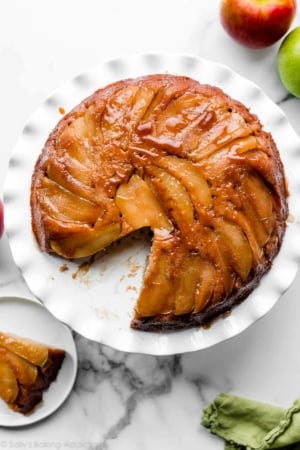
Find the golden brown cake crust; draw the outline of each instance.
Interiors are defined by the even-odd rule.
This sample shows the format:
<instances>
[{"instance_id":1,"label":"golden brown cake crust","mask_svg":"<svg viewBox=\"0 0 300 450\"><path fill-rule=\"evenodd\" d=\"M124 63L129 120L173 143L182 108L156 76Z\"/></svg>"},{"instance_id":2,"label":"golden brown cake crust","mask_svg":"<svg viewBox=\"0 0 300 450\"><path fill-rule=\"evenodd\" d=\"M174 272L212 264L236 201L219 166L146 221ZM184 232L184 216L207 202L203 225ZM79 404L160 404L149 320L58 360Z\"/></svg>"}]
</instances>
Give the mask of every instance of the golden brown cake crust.
<instances>
[{"instance_id":1,"label":"golden brown cake crust","mask_svg":"<svg viewBox=\"0 0 300 450\"><path fill-rule=\"evenodd\" d=\"M97 91L64 116L50 135L37 162L32 176L31 199L32 223L33 232L42 251L54 252L66 258L88 257L138 228L149 227L153 233L153 241L142 289L136 304L135 315L131 327L143 330L170 330L204 324L226 312L249 295L269 269L281 246L288 214L287 193L283 169L278 150L270 134L264 131L259 119L244 105L230 97L217 87L202 84L187 77L162 74L156 74L133 79L121 80Z\"/></svg>"}]
</instances>

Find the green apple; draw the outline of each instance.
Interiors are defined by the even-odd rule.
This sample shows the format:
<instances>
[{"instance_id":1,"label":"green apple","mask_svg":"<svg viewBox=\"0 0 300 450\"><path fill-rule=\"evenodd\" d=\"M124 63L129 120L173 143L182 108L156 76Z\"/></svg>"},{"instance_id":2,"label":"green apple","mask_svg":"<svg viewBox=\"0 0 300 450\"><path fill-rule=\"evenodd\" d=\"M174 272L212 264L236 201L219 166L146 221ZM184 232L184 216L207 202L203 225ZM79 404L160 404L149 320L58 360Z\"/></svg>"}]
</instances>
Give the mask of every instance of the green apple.
<instances>
[{"instance_id":1,"label":"green apple","mask_svg":"<svg viewBox=\"0 0 300 450\"><path fill-rule=\"evenodd\" d=\"M281 44L278 51L277 58L277 66L280 78L283 84L288 91L295 96L300 98L300 25L290 32L284 39Z\"/></svg>"}]
</instances>

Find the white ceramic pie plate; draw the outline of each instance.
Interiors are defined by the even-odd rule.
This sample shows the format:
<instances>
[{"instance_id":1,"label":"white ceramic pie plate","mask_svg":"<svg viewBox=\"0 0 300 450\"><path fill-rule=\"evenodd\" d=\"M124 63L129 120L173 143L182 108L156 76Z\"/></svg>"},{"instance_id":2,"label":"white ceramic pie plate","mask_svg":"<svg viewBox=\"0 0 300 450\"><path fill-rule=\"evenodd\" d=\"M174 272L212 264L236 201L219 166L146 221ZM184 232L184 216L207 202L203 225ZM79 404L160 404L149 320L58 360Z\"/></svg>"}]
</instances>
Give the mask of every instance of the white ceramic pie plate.
<instances>
[{"instance_id":1,"label":"white ceramic pie plate","mask_svg":"<svg viewBox=\"0 0 300 450\"><path fill-rule=\"evenodd\" d=\"M65 350L66 354L64 361L56 379L44 393L42 403L29 415L24 415L13 411L0 399L0 426L10 427L25 426L41 420L53 413L67 398L73 386L77 371L77 358L76 349L70 329L63 324L50 314L50 312L37 301L27 299L18 297L4 297L0 299L0 328L1 332L8 332L25 338L29 338L47 345Z\"/></svg>"},{"instance_id":2,"label":"white ceramic pie plate","mask_svg":"<svg viewBox=\"0 0 300 450\"><path fill-rule=\"evenodd\" d=\"M120 350L159 355L180 353L203 349L238 334L259 318L267 313L293 281L297 271L300 249L298 222L300 215L300 141L282 112L256 85L240 76L225 66L189 55L165 54L144 54L121 57L86 71L55 91L29 119L12 153L4 191L6 226L13 256L33 294L58 318L86 337ZM266 130L271 131L280 151L285 167L291 195L289 201L291 217L282 249L271 270L264 278L253 294L224 319L217 320L209 329L193 329L171 333L148 333L131 330L129 326L142 278L144 264L150 243L130 238L119 247L115 247L89 267L79 267L79 263L67 262L57 257L41 253L37 247L31 232L29 198L32 171L37 158L48 135L61 117L59 110L61 106L67 112L98 88L117 80L151 73L171 73L189 76L202 82L218 86L234 98L241 101L257 114L265 125Z\"/></svg>"}]
</instances>

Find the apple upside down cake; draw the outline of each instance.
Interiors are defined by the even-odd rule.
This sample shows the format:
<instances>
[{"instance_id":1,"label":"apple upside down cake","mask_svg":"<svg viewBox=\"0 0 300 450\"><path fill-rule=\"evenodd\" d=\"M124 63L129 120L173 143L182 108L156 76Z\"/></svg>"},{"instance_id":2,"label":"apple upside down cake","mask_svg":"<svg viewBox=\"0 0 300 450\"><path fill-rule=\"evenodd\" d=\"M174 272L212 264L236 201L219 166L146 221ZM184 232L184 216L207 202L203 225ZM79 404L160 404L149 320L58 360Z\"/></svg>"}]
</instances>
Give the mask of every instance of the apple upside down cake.
<instances>
[{"instance_id":1,"label":"apple upside down cake","mask_svg":"<svg viewBox=\"0 0 300 450\"><path fill-rule=\"evenodd\" d=\"M217 87L202 84L188 77L165 74L156 74L133 79L121 80L98 90L62 118L50 135L36 163L32 178L31 195L32 227L41 251L53 252L65 258L80 258L95 254L135 230L147 227L152 231L152 245L143 278L143 284L136 302L131 328L143 330L172 330L205 324L225 313L248 296L271 266L283 240L288 212L287 191L283 167L276 145L271 135L263 129L259 119L246 106L231 98Z\"/></svg>"},{"instance_id":2,"label":"apple upside down cake","mask_svg":"<svg viewBox=\"0 0 300 450\"><path fill-rule=\"evenodd\" d=\"M55 380L65 357L65 351L60 349L50 347L41 343L6 333L0 332L0 398L5 401L10 408L15 411L24 414L32 413L35 409L43 400L43 392L47 390L52 382Z\"/></svg>"}]
</instances>

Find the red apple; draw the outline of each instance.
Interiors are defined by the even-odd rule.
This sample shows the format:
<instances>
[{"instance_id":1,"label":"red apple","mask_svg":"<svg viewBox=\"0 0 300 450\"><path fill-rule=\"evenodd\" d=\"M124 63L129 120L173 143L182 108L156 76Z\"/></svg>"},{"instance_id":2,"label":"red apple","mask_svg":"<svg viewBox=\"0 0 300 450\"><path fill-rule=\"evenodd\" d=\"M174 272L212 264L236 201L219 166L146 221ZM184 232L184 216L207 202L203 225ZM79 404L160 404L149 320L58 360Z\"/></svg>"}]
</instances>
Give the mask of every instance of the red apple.
<instances>
[{"instance_id":1,"label":"red apple","mask_svg":"<svg viewBox=\"0 0 300 450\"><path fill-rule=\"evenodd\" d=\"M0 201L0 237L1 239L4 229L4 213L3 204L1 200Z\"/></svg>"},{"instance_id":2,"label":"red apple","mask_svg":"<svg viewBox=\"0 0 300 450\"><path fill-rule=\"evenodd\" d=\"M288 31L296 12L296 0L221 0L220 11L220 17L222 25L229 35L239 43L250 48L263 48L272 45L277 41Z\"/></svg>"}]
</instances>

